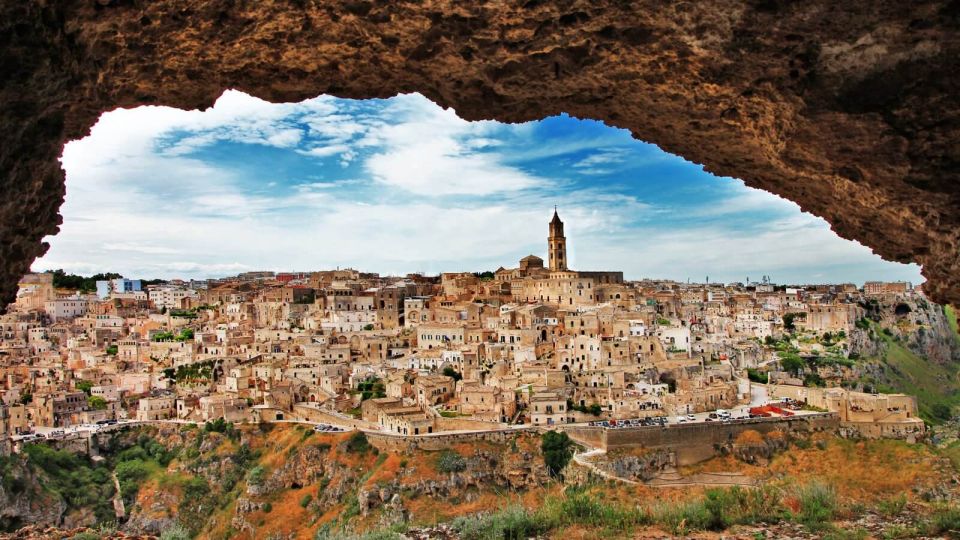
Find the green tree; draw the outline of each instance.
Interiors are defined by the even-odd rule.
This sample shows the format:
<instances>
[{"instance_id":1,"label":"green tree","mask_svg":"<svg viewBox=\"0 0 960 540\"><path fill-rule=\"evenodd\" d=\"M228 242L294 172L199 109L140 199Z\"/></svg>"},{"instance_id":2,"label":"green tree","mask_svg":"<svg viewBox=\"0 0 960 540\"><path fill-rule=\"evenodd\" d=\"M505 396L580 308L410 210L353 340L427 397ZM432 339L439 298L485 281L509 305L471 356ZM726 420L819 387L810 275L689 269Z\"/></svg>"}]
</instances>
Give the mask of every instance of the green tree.
<instances>
[{"instance_id":1,"label":"green tree","mask_svg":"<svg viewBox=\"0 0 960 540\"><path fill-rule=\"evenodd\" d=\"M544 461L552 476L559 476L561 472L569 462L573 454L573 442L566 433L553 431L543 433L541 441L541 448L543 455Z\"/></svg>"},{"instance_id":2,"label":"green tree","mask_svg":"<svg viewBox=\"0 0 960 540\"><path fill-rule=\"evenodd\" d=\"M88 396L87 401L89 407L95 410L105 410L107 407L107 401L103 397L99 396Z\"/></svg>"},{"instance_id":3,"label":"green tree","mask_svg":"<svg viewBox=\"0 0 960 540\"><path fill-rule=\"evenodd\" d=\"M92 381L85 380L81 380L75 383L75 389L82 391L90 397L91 389L94 385Z\"/></svg>"},{"instance_id":4,"label":"green tree","mask_svg":"<svg viewBox=\"0 0 960 540\"><path fill-rule=\"evenodd\" d=\"M951 408L947 405L943 403L935 403L931 408L931 413L934 418L945 421L950 420L952 416Z\"/></svg>"},{"instance_id":5,"label":"green tree","mask_svg":"<svg viewBox=\"0 0 960 540\"><path fill-rule=\"evenodd\" d=\"M792 332L796 329L795 324L795 319L806 315L803 313L788 313L783 316L784 329Z\"/></svg>"},{"instance_id":6,"label":"green tree","mask_svg":"<svg viewBox=\"0 0 960 540\"><path fill-rule=\"evenodd\" d=\"M106 353L110 355L115 356L118 354L118 346L116 345L109 345L106 349Z\"/></svg>"},{"instance_id":7,"label":"green tree","mask_svg":"<svg viewBox=\"0 0 960 540\"><path fill-rule=\"evenodd\" d=\"M805 367L805 363L798 355L790 353L782 353L780 359L781 366L787 373L798 373Z\"/></svg>"},{"instance_id":8,"label":"green tree","mask_svg":"<svg viewBox=\"0 0 960 540\"><path fill-rule=\"evenodd\" d=\"M443 375L454 378L454 381L458 381L462 379L462 375L451 366L448 366L443 369Z\"/></svg>"}]
</instances>

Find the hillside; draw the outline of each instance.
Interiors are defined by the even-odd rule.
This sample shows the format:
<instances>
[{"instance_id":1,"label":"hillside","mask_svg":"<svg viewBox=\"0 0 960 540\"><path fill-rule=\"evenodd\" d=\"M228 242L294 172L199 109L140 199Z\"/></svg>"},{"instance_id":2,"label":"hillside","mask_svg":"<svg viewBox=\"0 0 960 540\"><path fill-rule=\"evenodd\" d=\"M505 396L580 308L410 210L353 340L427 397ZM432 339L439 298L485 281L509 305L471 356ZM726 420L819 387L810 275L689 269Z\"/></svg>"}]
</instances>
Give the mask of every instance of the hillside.
<instances>
[{"instance_id":1,"label":"hillside","mask_svg":"<svg viewBox=\"0 0 960 540\"><path fill-rule=\"evenodd\" d=\"M162 538L255 538L340 539L366 532L368 539L399 538L398 532L463 539L510 538L538 535L553 538L594 538L598 531L607 538L661 537L666 533L731 530L774 535L829 534L848 528L892 527L933 533L960 526L960 509L947 501L957 501L956 470L936 448L893 441L858 442L836 439L824 433L790 441L775 433L744 438L736 444L776 450L757 461L755 452L737 452L680 472L731 471L757 480L761 489L684 487L661 488L591 480L588 471L572 464L564 470L564 479L551 478L538 435L518 434L507 443L467 442L441 451L378 451L362 434L316 434L310 429L288 425L234 428L225 426L129 430L110 441L101 465L61 452L33 446L24 459L5 462L3 500L22 510L46 505L63 512L29 516L8 511L4 526L10 530L31 520L66 527L96 527L84 539L110 535L116 520L106 502L114 495L108 475L116 473L128 514L118 528L131 534L163 534ZM11 492L7 478L21 478L20 488ZM749 464L734 456L752 455Z\"/></svg>"},{"instance_id":2,"label":"hillside","mask_svg":"<svg viewBox=\"0 0 960 540\"><path fill-rule=\"evenodd\" d=\"M921 301L916 303L874 304L851 337L851 356L860 358L857 383L867 390L905 393L917 396L919 410L924 419L935 424L948 420L960 404L960 336L957 332L956 312L951 308Z\"/></svg>"}]
</instances>

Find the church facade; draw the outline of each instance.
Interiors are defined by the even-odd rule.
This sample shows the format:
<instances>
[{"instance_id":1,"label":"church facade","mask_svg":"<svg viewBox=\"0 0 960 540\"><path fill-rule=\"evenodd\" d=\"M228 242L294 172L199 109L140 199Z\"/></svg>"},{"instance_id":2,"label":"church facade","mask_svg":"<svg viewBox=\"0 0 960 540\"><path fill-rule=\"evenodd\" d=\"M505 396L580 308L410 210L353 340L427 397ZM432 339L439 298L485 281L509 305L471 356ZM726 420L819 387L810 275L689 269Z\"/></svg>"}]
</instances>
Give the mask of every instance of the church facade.
<instances>
[{"instance_id":1,"label":"church facade","mask_svg":"<svg viewBox=\"0 0 960 540\"><path fill-rule=\"evenodd\" d=\"M534 255L529 255L521 259L517 268L510 269L500 268L495 273L495 279L500 282L508 283L514 300L520 302L549 304L562 308L569 308L595 304L620 295L612 291L623 288L623 272L607 271L577 271L569 269L564 226L556 210L548 227L548 267L544 267L544 260Z\"/></svg>"}]
</instances>

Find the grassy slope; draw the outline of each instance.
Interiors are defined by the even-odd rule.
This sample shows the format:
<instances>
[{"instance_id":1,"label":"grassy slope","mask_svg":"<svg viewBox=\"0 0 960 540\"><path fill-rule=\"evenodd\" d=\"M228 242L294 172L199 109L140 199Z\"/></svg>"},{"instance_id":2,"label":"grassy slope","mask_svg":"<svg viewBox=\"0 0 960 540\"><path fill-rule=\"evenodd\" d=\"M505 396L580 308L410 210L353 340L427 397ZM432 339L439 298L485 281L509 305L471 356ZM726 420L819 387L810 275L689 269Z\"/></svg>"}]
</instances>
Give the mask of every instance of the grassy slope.
<instances>
[{"instance_id":1,"label":"grassy slope","mask_svg":"<svg viewBox=\"0 0 960 540\"><path fill-rule=\"evenodd\" d=\"M953 331L957 339L960 340L960 325L958 325L958 316L956 310L950 305L945 306L945 311L949 324Z\"/></svg>"},{"instance_id":2,"label":"grassy slope","mask_svg":"<svg viewBox=\"0 0 960 540\"><path fill-rule=\"evenodd\" d=\"M928 421L932 419L931 410L934 405L941 403L951 407L960 404L960 386L958 382L956 369L930 362L917 355L886 334L878 332L879 337L884 341L887 347L885 356L881 360L889 387L882 390L906 393L917 397L921 416Z\"/></svg>"}]
</instances>

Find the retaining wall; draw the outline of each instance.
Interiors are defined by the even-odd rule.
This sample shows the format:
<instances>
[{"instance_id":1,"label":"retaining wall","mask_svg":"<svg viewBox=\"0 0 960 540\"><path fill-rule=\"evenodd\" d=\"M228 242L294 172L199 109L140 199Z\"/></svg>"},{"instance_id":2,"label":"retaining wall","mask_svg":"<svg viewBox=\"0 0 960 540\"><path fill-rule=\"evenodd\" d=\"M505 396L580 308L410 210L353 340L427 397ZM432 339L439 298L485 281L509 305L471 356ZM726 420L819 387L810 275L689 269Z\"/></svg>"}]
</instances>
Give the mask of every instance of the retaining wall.
<instances>
[{"instance_id":1,"label":"retaining wall","mask_svg":"<svg viewBox=\"0 0 960 540\"><path fill-rule=\"evenodd\" d=\"M821 414L798 416L786 418L767 418L743 420L720 423L696 423L673 425L662 427L644 427L613 429L605 429L602 448L607 450L625 447L641 447L653 449L670 449L676 452L678 465L694 464L714 457L720 447L734 441L743 431L752 430L762 433L781 431L789 433L798 433L828 430L835 431L839 426L839 417L834 413L821 413Z\"/></svg>"},{"instance_id":2,"label":"retaining wall","mask_svg":"<svg viewBox=\"0 0 960 540\"><path fill-rule=\"evenodd\" d=\"M456 444L484 441L498 443L508 443L520 434L534 431L528 428L513 429L464 433L443 433L427 435L411 436L398 435L389 433L366 431L368 442L382 451L401 452L412 450L442 450Z\"/></svg>"}]
</instances>

